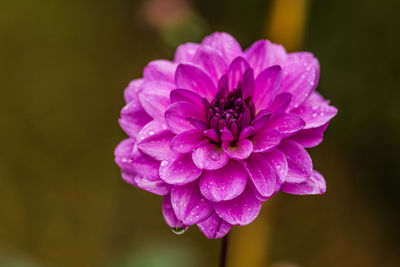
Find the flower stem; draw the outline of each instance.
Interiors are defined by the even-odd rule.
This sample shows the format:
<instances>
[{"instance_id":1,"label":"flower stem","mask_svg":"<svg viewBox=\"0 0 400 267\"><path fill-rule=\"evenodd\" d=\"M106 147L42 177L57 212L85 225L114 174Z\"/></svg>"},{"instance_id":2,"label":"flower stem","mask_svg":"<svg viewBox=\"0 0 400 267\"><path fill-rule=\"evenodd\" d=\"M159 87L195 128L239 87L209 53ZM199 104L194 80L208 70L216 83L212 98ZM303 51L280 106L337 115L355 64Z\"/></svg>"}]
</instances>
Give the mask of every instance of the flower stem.
<instances>
[{"instance_id":1,"label":"flower stem","mask_svg":"<svg viewBox=\"0 0 400 267\"><path fill-rule=\"evenodd\" d=\"M222 240L221 252L220 261L220 267L226 267L227 257L228 244L229 234L227 234Z\"/></svg>"}]
</instances>

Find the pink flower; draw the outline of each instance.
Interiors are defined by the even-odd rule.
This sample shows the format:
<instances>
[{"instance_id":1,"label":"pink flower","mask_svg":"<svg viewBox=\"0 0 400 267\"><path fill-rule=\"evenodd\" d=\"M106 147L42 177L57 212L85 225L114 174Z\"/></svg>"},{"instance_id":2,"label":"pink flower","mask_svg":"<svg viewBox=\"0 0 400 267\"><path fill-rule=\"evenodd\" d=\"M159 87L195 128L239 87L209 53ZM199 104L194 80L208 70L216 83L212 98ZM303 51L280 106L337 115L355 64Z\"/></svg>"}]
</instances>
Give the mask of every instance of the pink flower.
<instances>
[{"instance_id":1,"label":"pink flower","mask_svg":"<svg viewBox=\"0 0 400 267\"><path fill-rule=\"evenodd\" d=\"M162 209L167 224L178 231L182 231L195 223L208 238L220 238L227 234L233 225L247 225L258 216L262 203L280 191L300 195L325 193L326 187L325 180L313 167L312 161L305 148L314 147L320 143L330 120L336 115L337 109L315 91L319 77L319 62L313 55L307 52L287 53L282 46L265 40L259 40L243 52L237 41L230 34L217 32L205 38L200 44L186 43L177 48L174 61L156 60L149 63L143 73L143 78L132 81L125 91L126 106L121 111L120 125L129 137L120 143L115 151L115 159L122 171L123 179L133 185L155 194L163 196Z\"/></svg>"}]
</instances>

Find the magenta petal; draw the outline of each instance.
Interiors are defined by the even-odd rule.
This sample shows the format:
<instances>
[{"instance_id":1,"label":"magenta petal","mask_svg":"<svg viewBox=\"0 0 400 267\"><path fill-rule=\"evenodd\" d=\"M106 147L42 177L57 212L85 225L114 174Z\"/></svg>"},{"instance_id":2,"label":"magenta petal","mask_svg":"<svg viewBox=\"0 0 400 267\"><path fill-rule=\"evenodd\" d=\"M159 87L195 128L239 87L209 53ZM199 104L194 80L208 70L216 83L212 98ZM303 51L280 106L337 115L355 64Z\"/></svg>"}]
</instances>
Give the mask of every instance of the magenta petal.
<instances>
[{"instance_id":1,"label":"magenta petal","mask_svg":"<svg viewBox=\"0 0 400 267\"><path fill-rule=\"evenodd\" d=\"M252 69L250 68L246 70L242 78L242 86L243 98L245 99L250 96L253 97L254 95L255 82L254 77L254 73Z\"/></svg>"},{"instance_id":2,"label":"magenta petal","mask_svg":"<svg viewBox=\"0 0 400 267\"><path fill-rule=\"evenodd\" d=\"M124 92L124 99L126 103L128 103L137 98L137 96L140 90L140 86L142 85L143 81L143 79L135 79L134 81L133 79L125 89Z\"/></svg>"},{"instance_id":3,"label":"magenta petal","mask_svg":"<svg viewBox=\"0 0 400 267\"><path fill-rule=\"evenodd\" d=\"M234 139L233 135L232 134L228 128L226 127L224 127L221 132L221 141L224 142L229 143L233 141ZM217 141L219 141L218 139Z\"/></svg>"},{"instance_id":4,"label":"magenta petal","mask_svg":"<svg viewBox=\"0 0 400 267\"><path fill-rule=\"evenodd\" d=\"M135 179L137 175L136 173L123 170L121 170L121 176L123 180L129 184L130 184L137 187L137 185Z\"/></svg>"},{"instance_id":5,"label":"magenta petal","mask_svg":"<svg viewBox=\"0 0 400 267\"><path fill-rule=\"evenodd\" d=\"M157 121L153 120L144 126L137 136L137 145L139 149L148 155L158 160L168 159L173 153L170 149L170 143L172 139L175 135L170 131L168 129L165 123L161 123Z\"/></svg>"},{"instance_id":6,"label":"magenta petal","mask_svg":"<svg viewBox=\"0 0 400 267\"><path fill-rule=\"evenodd\" d=\"M257 77L255 81L255 86L253 98L254 103L257 109L260 110L267 108L269 108L270 105L275 98L278 92L282 76L281 73L281 67L276 65L266 69L260 73Z\"/></svg>"},{"instance_id":7,"label":"magenta petal","mask_svg":"<svg viewBox=\"0 0 400 267\"><path fill-rule=\"evenodd\" d=\"M301 117L295 114L287 113L280 113L271 117L269 121L268 120L267 128L270 129L274 129L281 133L286 134L292 134L297 132L304 128L305 124L305 123Z\"/></svg>"},{"instance_id":8,"label":"magenta petal","mask_svg":"<svg viewBox=\"0 0 400 267\"><path fill-rule=\"evenodd\" d=\"M121 117L118 121L122 129L131 137L136 137L141 128L145 125L152 119L146 112L141 105L138 99L134 99L127 104L121 111Z\"/></svg>"},{"instance_id":9,"label":"magenta petal","mask_svg":"<svg viewBox=\"0 0 400 267\"><path fill-rule=\"evenodd\" d=\"M270 198L276 191L278 180L277 174L275 169L268 160L259 154L254 154L245 161L245 167L249 175L249 179L254 188L262 197L266 198Z\"/></svg>"},{"instance_id":10,"label":"magenta petal","mask_svg":"<svg viewBox=\"0 0 400 267\"><path fill-rule=\"evenodd\" d=\"M137 145L135 145L133 149L132 158L133 161L133 165L136 171L139 175L144 176L155 177L159 175L158 170L160 165L160 161L156 160L153 158L140 151L137 147Z\"/></svg>"},{"instance_id":11,"label":"magenta petal","mask_svg":"<svg viewBox=\"0 0 400 267\"><path fill-rule=\"evenodd\" d=\"M217 50L222 53L222 55L226 58L228 63L232 61L235 58L242 55L242 50L238 42L229 34L222 32L217 32L210 35L208 36L203 39L202 44L205 45L209 46Z\"/></svg>"},{"instance_id":12,"label":"magenta petal","mask_svg":"<svg viewBox=\"0 0 400 267\"><path fill-rule=\"evenodd\" d=\"M319 127L308 129L304 129L298 133L290 137L290 139L294 141L307 148L314 147L321 143L323 139L323 134L327 127L329 123L329 122Z\"/></svg>"},{"instance_id":13,"label":"magenta petal","mask_svg":"<svg viewBox=\"0 0 400 267\"><path fill-rule=\"evenodd\" d=\"M141 93L151 94L156 95L163 96L169 98L171 90L175 89L175 85L172 83L167 82L163 81L146 81L142 83L141 88Z\"/></svg>"},{"instance_id":14,"label":"magenta petal","mask_svg":"<svg viewBox=\"0 0 400 267\"><path fill-rule=\"evenodd\" d=\"M251 139L251 140L253 144L253 152L266 152L271 150L275 148L281 141L281 134L275 130L269 129L268 129L256 133Z\"/></svg>"},{"instance_id":15,"label":"magenta petal","mask_svg":"<svg viewBox=\"0 0 400 267\"><path fill-rule=\"evenodd\" d=\"M170 99L172 103L177 102L187 102L191 103L195 105L200 109L203 109L202 98L196 93L192 91L185 89L174 89L176 90L172 90L170 94Z\"/></svg>"},{"instance_id":16,"label":"magenta petal","mask_svg":"<svg viewBox=\"0 0 400 267\"><path fill-rule=\"evenodd\" d=\"M162 180L170 184L179 185L183 185L191 182L197 179L201 175L202 171L201 169L197 168L193 162L190 152L185 154L178 154L174 157L171 157L170 159L162 161L159 170L159 174Z\"/></svg>"},{"instance_id":17,"label":"magenta petal","mask_svg":"<svg viewBox=\"0 0 400 267\"><path fill-rule=\"evenodd\" d=\"M228 84L229 89L232 90L236 88L238 84L238 83L242 78L247 69L250 67L249 65L244 58L240 57L236 57L233 61L229 67L227 74Z\"/></svg>"},{"instance_id":18,"label":"magenta petal","mask_svg":"<svg viewBox=\"0 0 400 267\"><path fill-rule=\"evenodd\" d=\"M316 171L314 169L312 176L311 176L305 181L301 183L287 183L289 182L284 183L282 187L281 188L282 191L290 194L301 195L320 194L324 194L326 190L326 183L322 175Z\"/></svg>"},{"instance_id":19,"label":"magenta petal","mask_svg":"<svg viewBox=\"0 0 400 267\"><path fill-rule=\"evenodd\" d=\"M265 129L271 116L270 112L267 110L261 110L257 115L255 119L252 123L252 125L254 128L255 132L261 131L261 130Z\"/></svg>"},{"instance_id":20,"label":"magenta petal","mask_svg":"<svg viewBox=\"0 0 400 267\"><path fill-rule=\"evenodd\" d=\"M180 153L187 153L193 151L201 142L205 140L205 138L202 132L197 129L193 129L182 133L175 136L172 140L170 146L173 151Z\"/></svg>"},{"instance_id":21,"label":"magenta petal","mask_svg":"<svg viewBox=\"0 0 400 267\"><path fill-rule=\"evenodd\" d=\"M232 146L230 143L226 142L222 143L222 146L225 152L229 157L233 159L242 160L248 158L253 150L253 146L252 142L247 139L241 139Z\"/></svg>"},{"instance_id":22,"label":"magenta petal","mask_svg":"<svg viewBox=\"0 0 400 267\"><path fill-rule=\"evenodd\" d=\"M215 213L214 213L206 219L202 221L197 224L199 228L207 238L212 239L216 239L224 237L230 230L232 227L232 225L226 222L222 219Z\"/></svg>"},{"instance_id":23,"label":"magenta petal","mask_svg":"<svg viewBox=\"0 0 400 267\"><path fill-rule=\"evenodd\" d=\"M197 223L205 219L210 216L213 211L212 204L201 195L197 182L193 182L182 186L173 186L171 190L171 200L172 206L178 219L182 221L185 225L192 225Z\"/></svg>"},{"instance_id":24,"label":"magenta petal","mask_svg":"<svg viewBox=\"0 0 400 267\"><path fill-rule=\"evenodd\" d=\"M226 200L230 200L238 196L242 193L246 186L248 175L246 171L242 165L238 162L230 160L228 164L221 168L217 170L209 171L204 171L200 179L199 184L201 193L209 200L215 202Z\"/></svg>"},{"instance_id":25,"label":"magenta petal","mask_svg":"<svg viewBox=\"0 0 400 267\"><path fill-rule=\"evenodd\" d=\"M285 154L288 164L288 174L285 182L292 182L299 183L304 181L311 176L312 172L313 166L311 158L305 149L300 145L293 141L289 140L285 140L280 144L279 149L281 151Z\"/></svg>"},{"instance_id":26,"label":"magenta petal","mask_svg":"<svg viewBox=\"0 0 400 267\"><path fill-rule=\"evenodd\" d=\"M153 118L159 120L163 120L164 118L164 114L167 107L169 106L170 102L169 98L164 96L145 92L141 92L139 95L139 99L141 104L148 114Z\"/></svg>"},{"instance_id":27,"label":"magenta petal","mask_svg":"<svg viewBox=\"0 0 400 267\"><path fill-rule=\"evenodd\" d=\"M283 47L279 45L273 44L267 40L261 40L256 42L244 52L245 57L246 59L254 70L256 76L260 73L265 69L273 65L281 65L286 59L286 53Z\"/></svg>"},{"instance_id":28,"label":"magenta petal","mask_svg":"<svg viewBox=\"0 0 400 267\"><path fill-rule=\"evenodd\" d=\"M205 97L210 100L214 97L217 92L217 88L209 76L203 70L196 66L187 64L180 64L177 68L175 75L175 79L177 87L190 90L198 94L203 97Z\"/></svg>"},{"instance_id":29,"label":"magenta petal","mask_svg":"<svg viewBox=\"0 0 400 267\"><path fill-rule=\"evenodd\" d=\"M170 185L166 183L157 176L147 176L137 175L136 174L135 179L136 186L151 193L159 195L166 195L170 193L171 186Z\"/></svg>"},{"instance_id":30,"label":"magenta petal","mask_svg":"<svg viewBox=\"0 0 400 267\"><path fill-rule=\"evenodd\" d=\"M218 216L227 222L234 225L247 225L253 221L258 215L261 209L262 202L255 197L252 191L247 187L242 194L233 200L225 201L214 203L214 209Z\"/></svg>"},{"instance_id":31,"label":"magenta petal","mask_svg":"<svg viewBox=\"0 0 400 267\"><path fill-rule=\"evenodd\" d=\"M253 126L245 126L247 127L243 128L239 136L239 140L247 138L252 135L253 135L256 130L255 129Z\"/></svg>"},{"instance_id":32,"label":"magenta petal","mask_svg":"<svg viewBox=\"0 0 400 267\"><path fill-rule=\"evenodd\" d=\"M176 49L174 60L177 63L192 63L197 50L200 46L199 44L189 42L181 45Z\"/></svg>"},{"instance_id":33,"label":"magenta petal","mask_svg":"<svg viewBox=\"0 0 400 267\"><path fill-rule=\"evenodd\" d=\"M275 169L278 176L279 181L279 185L285 183L288 172L288 165L287 160L285 154L277 149L276 149L272 151L267 153L263 153L263 155L271 164Z\"/></svg>"},{"instance_id":34,"label":"magenta petal","mask_svg":"<svg viewBox=\"0 0 400 267\"><path fill-rule=\"evenodd\" d=\"M284 113L291 102L292 96L291 94L286 92L287 93L282 93L276 96L269 108L271 112L276 113Z\"/></svg>"},{"instance_id":35,"label":"magenta petal","mask_svg":"<svg viewBox=\"0 0 400 267\"><path fill-rule=\"evenodd\" d=\"M178 220L172 207L170 194L163 197L162 206L162 212L165 220L168 225L172 228L178 227L179 228L185 228L186 226L179 220Z\"/></svg>"},{"instance_id":36,"label":"magenta petal","mask_svg":"<svg viewBox=\"0 0 400 267\"><path fill-rule=\"evenodd\" d=\"M216 142L219 142L220 140L220 138L216 131L213 129L208 129L203 132L205 136L212 140Z\"/></svg>"},{"instance_id":37,"label":"magenta petal","mask_svg":"<svg viewBox=\"0 0 400 267\"><path fill-rule=\"evenodd\" d=\"M215 85L217 85L220 77L226 72L227 68L227 64L222 54L217 50L208 46L202 46L198 49L193 61L198 65L202 67L209 75L212 79Z\"/></svg>"},{"instance_id":38,"label":"magenta petal","mask_svg":"<svg viewBox=\"0 0 400 267\"><path fill-rule=\"evenodd\" d=\"M132 156L134 144L135 144L135 140L133 139L128 138L120 142L114 151L115 161L118 166L124 171L132 172L136 172L133 166Z\"/></svg>"},{"instance_id":39,"label":"magenta petal","mask_svg":"<svg viewBox=\"0 0 400 267\"><path fill-rule=\"evenodd\" d=\"M291 93L293 97L291 103L290 101L289 110L296 108L301 105L304 101L316 87L318 82L319 72L319 65L317 60L314 57L312 60L294 61L288 61L283 67L283 75L280 92L287 92Z\"/></svg>"},{"instance_id":40,"label":"magenta petal","mask_svg":"<svg viewBox=\"0 0 400 267\"><path fill-rule=\"evenodd\" d=\"M193 160L197 167L203 169L209 170L213 170L221 168L227 164L228 162L228 157L224 151L218 146L214 144L205 144L195 149L192 155Z\"/></svg>"},{"instance_id":41,"label":"magenta petal","mask_svg":"<svg viewBox=\"0 0 400 267\"><path fill-rule=\"evenodd\" d=\"M165 113L165 118L168 126L171 131L177 134L189 130L194 129L194 127L187 118L195 118L202 119L202 113L197 107L192 104L188 102L175 102L168 107Z\"/></svg>"},{"instance_id":42,"label":"magenta petal","mask_svg":"<svg viewBox=\"0 0 400 267\"><path fill-rule=\"evenodd\" d=\"M322 96L316 92L313 92L303 104L296 109L295 108L292 112L297 114L305 120L306 124L305 129L313 128L321 126L325 124L331 120L337 113L337 109L334 107L329 105L328 101L324 100Z\"/></svg>"},{"instance_id":43,"label":"magenta petal","mask_svg":"<svg viewBox=\"0 0 400 267\"><path fill-rule=\"evenodd\" d=\"M145 68L143 74L143 78L148 81L164 81L172 83L174 83L174 76L177 65L176 63L166 60L154 60L149 63Z\"/></svg>"}]
</instances>

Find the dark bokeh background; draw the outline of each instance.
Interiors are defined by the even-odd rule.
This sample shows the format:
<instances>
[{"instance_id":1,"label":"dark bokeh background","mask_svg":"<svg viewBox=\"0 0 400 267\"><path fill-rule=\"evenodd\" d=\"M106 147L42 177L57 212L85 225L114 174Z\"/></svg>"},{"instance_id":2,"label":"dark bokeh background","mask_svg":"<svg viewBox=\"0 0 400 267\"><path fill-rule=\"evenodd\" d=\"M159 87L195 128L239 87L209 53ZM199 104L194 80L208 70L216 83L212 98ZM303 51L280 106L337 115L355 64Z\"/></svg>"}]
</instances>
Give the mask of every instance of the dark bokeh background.
<instances>
[{"instance_id":1,"label":"dark bokeh background","mask_svg":"<svg viewBox=\"0 0 400 267\"><path fill-rule=\"evenodd\" d=\"M205 34L218 30L232 33L244 47L265 36L271 2L261 0L175 1L169 6L164 1L98 0L63 1L59 0L2 0L0 4L0 179L0 266L216 266L219 252L219 241L208 240L194 227L182 236L173 235L163 221L160 205L161 198L131 187L120 179L119 170L113 162L113 149L124 136L116 121L123 104L122 92L129 80L141 76L141 71L148 61L158 58L172 58L177 43L200 40ZM328 0L312 2L309 7L304 49L312 51L319 58L322 68L319 90L340 110L328 129L324 143L311 150L315 167L326 176L328 190L325 195L304 197L281 194L263 205L268 207L268 216L262 215L259 220L266 220L268 225L266 240L268 249L263 259L263 266L289 266L281 262L290 262L294 266L400 266L399 224L400 162L400 104L399 51L400 39L399 0L365 1Z\"/></svg>"}]
</instances>

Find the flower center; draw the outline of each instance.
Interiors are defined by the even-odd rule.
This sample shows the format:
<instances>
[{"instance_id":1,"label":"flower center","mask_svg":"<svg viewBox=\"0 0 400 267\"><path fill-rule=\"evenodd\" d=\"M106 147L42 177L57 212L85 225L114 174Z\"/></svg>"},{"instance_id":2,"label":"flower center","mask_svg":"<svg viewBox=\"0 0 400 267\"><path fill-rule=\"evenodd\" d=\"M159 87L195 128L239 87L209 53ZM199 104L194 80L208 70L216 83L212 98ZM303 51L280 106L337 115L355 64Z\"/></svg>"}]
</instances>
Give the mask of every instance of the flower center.
<instances>
[{"instance_id":1,"label":"flower center","mask_svg":"<svg viewBox=\"0 0 400 267\"><path fill-rule=\"evenodd\" d=\"M239 82L237 86L233 91L229 92L226 86L220 87L218 92L214 99L209 103L207 100L203 99L203 103L206 111L206 118L209 128L215 130L219 137L219 142L224 132L227 135L231 134L233 138L233 142L237 141L242 130L254 120L255 116L255 106L250 95L244 98L241 83Z\"/></svg>"}]
</instances>

